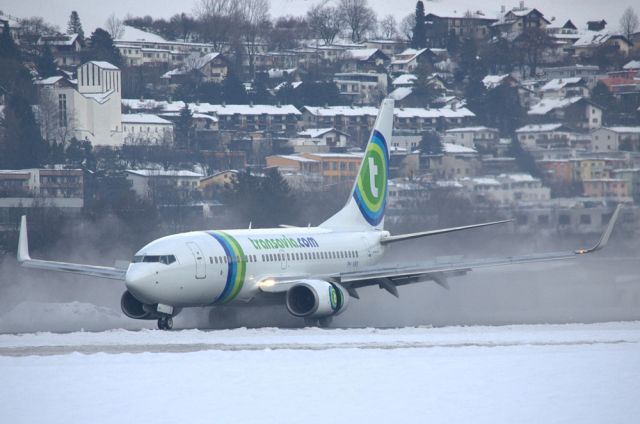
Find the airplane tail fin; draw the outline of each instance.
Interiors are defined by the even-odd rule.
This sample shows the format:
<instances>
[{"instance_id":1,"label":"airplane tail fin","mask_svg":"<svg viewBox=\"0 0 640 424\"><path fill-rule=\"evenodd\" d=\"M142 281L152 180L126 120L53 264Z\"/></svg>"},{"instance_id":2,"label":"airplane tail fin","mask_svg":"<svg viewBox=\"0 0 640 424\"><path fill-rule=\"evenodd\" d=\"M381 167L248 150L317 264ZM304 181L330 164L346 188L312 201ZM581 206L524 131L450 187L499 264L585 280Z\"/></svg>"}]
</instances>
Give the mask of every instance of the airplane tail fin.
<instances>
[{"instance_id":1,"label":"airplane tail fin","mask_svg":"<svg viewBox=\"0 0 640 424\"><path fill-rule=\"evenodd\" d=\"M394 100L385 98L382 103L373 129L371 134L354 184L347 204L337 213L319 226L321 227L352 230L356 229L369 230L380 230L384 228L384 217L388 194L389 152L388 144L392 137L394 110Z\"/></svg>"}]
</instances>

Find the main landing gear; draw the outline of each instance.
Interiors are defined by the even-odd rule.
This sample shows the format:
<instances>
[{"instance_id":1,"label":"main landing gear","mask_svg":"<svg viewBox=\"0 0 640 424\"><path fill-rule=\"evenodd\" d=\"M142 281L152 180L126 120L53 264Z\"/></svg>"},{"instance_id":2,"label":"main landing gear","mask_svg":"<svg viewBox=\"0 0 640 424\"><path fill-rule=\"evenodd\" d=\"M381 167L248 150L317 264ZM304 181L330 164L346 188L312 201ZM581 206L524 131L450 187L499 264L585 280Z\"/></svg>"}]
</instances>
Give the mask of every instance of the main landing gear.
<instances>
[{"instance_id":1,"label":"main landing gear","mask_svg":"<svg viewBox=\"0 0 640 424\"><path fill-rule=\"evenodd\" d=\"M329 317L315 318L304 318L305 326L306 327L310 327L329 328L332 322L333 319L330 315Z\"/></svg>"},{"instance_id":2,"label":"main landing gear","mask_svg":"<svg viewBox=\"0 0 640 424\"><path fill-rule=\"evenodd\" d=\"M171 330L173 326L173 321L171 316L162 316L162 317L158 319L157 323L158 329L163 330Z\"/></svg>"}]
</instances>

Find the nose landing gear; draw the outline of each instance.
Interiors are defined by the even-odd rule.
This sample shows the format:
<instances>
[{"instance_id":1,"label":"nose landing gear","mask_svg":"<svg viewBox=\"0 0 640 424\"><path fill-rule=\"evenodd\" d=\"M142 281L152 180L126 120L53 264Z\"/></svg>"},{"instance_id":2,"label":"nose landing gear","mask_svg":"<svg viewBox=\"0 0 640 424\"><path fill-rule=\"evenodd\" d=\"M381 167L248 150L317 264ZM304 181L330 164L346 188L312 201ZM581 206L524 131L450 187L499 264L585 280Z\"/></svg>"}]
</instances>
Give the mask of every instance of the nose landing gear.
<instances>
[{"instance_id":1,"label":"nose landing gear","mask_svg":"<svg viewBox=\"0 0 640 424\"><path fill-rule=\"evenodd\" d=\"M173 321L171 316L162 316L162 317L158 319L157 323L158 329L163 330L171 330L173 326Z\"/></svg>"}]
</instances>

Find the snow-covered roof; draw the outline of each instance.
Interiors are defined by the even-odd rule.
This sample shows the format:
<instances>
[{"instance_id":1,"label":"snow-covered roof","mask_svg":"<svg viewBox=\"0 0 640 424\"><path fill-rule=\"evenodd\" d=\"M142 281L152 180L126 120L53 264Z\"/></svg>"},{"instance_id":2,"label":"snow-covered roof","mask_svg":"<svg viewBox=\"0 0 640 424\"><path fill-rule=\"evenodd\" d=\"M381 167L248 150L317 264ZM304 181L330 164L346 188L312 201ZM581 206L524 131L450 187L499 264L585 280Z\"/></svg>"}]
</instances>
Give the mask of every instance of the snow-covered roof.
<instances>
[{"instance_id":1,"label":"snow-covered roof","mask_svg":"<svg viewBox=\"0 0 640 424\"><path fill-rule=\"evenodd\" d=\"M278 157L289 160L293 161L309 163L315 163L319 161L313 159L307 158L303 156L293 155L278 155Z\"/></svg>"},{"instance_id":2,"label":"snow-covered roof","mask_svg":"<svg viewBox=\"0 0 640 424\"><path fill-rule=\"evenodd\" d=\"M494 88L499 85L506 79L510 77L510 75L508 74L505 74L501 75L488 75L484 77L482 81L486 88L489 89Z\"/></svg>"},{"instance_id":3,"label":"snow-covered roof","mask_svg":"<svg viewBox=\"0 0 640 424\"><path fill-rule=\"evenodd\" d=\"M217 117L210 115L199 113L192 113L192 118L195 119L205 119L214 122L218 122L219 120ZM160 116L167 117L177 117L181 114L178 112L169 112L167 113L161 113Z\"/></svg>"},{"instance_id":4,"label":"snow-covered roof","mask_svg":"<svg viewBox=\"0 0 640 424\"><path fill-rule=\"evenodd\" d=\"M398 55L395 56L391 64L405 64L410 62L428 50L427 48L419 49L408 48Z\"/></svg>"},{"instance_id":5,"label":"snow-covered roof","mask_svg":"<svg viewBox=\"0 0 640 424\"><path fill-rule=\"evenodd\" d=\"M283 105L279 106L273 105L229 105L202 103L189 103L189 108L192 112L197 113L223 115L260 115L264 114L269 115L286 115L290 114L299 115L300 111L292 105ZM178 101L174 102L168 102L163 106L163 110L169 112L178 112L184 108L184 102Z\"/></svg>"},{"instance_id":6,"label":"snow-covered roof","mask_svg":"<svg viewBox=\"0 0 640 424\"><path fill-rule=\"evenodd\" d=\"M605 43L612 37L616 36L620 36L620 34L610 32L610 30L605 29L600 31L584 31L581 36L573 45L575 47L596 47L601 45Z\"/></svg>"},{"instance_id":7,"label":"snow-covered roof","mask_svg":"<svg viewBox=\"0 0 640 424\"><path fill-rule=\"evenodd\" d=\"M400 101L407 97L408 96L413 92L413 88L411 87L398 87L390 93L389 93L388 97L396 101Z\"/></svg>"},{"instance_id":8,"label":"snow-covered roof","mask_svg":"<svg viewBox=\"0 0 640 424\"><path fill-rule=\"evenodd\" d=\"M640 69L640 60L631 60L631 61L624 65L623 68L623 69L627 70L631 70Z\"/></svg>"},{"instance_id":9,"label":"snow-covered roof","mask_svg":"<svg viewBox=\"0 0 640 424\"><path fill-rule=\"evenodd\" d=\"M470 179L470 181L477 185L479 185L501 186L500 182L494 178L482 177L478 177Z\"/></svg>"},{"instance_id":10,"label":"snow-covered roof","mask_svg":"<svg viewBox=\"0 0 640 424\"><path fill-rule=\"evenodd\" d=\"M558 130L564 126L560 123L551 123L549 124L531 124L524 126L520 128L514 132L518 133L545 132Z\"/></svg>"},{"instance_id":11,"label":"snow-covered roof","mask_svg":"<svg viewBox=\"0 0 640 424\"><path fill-rule=\"evenodd\" d=\"M368 48L364 49L358 48L360 49L352 49L346 50L345 54L347 58L352 58L356 60L364 61L368 60L372 56L379 50L375 48Z\"/></svg>"},{"instance_id":12,"label":"snow-covered roof","mask_svg":"<svg viewBox=\"0 0 640 424\"><path fill-rule=\"evenodd\" d=\"M469 154L478 153L475 149L451 143L442 143L444 153L455 154L460 154L464 153Z\"/></svg>"},{"instance_id":13,"label":"snow-covered roof","mask_svg":"<svg viewBox=\"0 0 640 424\"><path fill-rule=\"evenodd\" d=\"M514 173L512 174L502 174L498 177L502 178L509 179L514 182L531 182L540 181L529 174L521 173Z\"/></svg>"},{"instance_id":14,"label":"snow-covered roof","mask_svg":"<svg viewBox=\"0 0 640 424\"><path fill-rule=\"evenodd\" d=\"M39 45L60 46L69 46L73 45L78 38L79 34L60 34L56 35L41 36L37 43Z\"/></svg>"},{"instance_id":15,"label":"snow-covered roof","mask_svg":"<svg viewBox=\"0 0 640 424\"><path fill-rule=\"evenodd\" d=\"M579 77L572 77L570 78L561 78L553 79L548 82L543 86L541 88L542 91L556 91L561 89L567 86L567 85L576 84L580 83L583 79Z\"/></svg>"},{"instance_id":16,"label":"snow-covered roof","mask_svg":"<svg viewBox=\"0 0 640 424\"><path fill-rule=\"evenodd\" d=\"M303 131L299 132L298 131L298 136L304 137L315 138L319 137L325 134L334 131L338 131L334 128L310 128Z\"/></svg>"},{"instance_id":17,"label":"snow-covered roof","mask_svg":"<svg viewBox=\"0 0 640 424\"><path fill-rule=\"evenodd\" d=\"M164 38L156 34L138 29L130 26L124 25L123 30L122 36L113 41L120 42L138 42L142 41L153 42L167 42Z\"/></svg>"},{"instance_id":18,"label":"snow-covered roof","mask_svg":"<svg viewBox=\"0 0 640 424\"><path fill-rule=\"evenodd\" d=\"M476 126L474 127L467 127L453 128L446 131L446 133L468 132L489 131L493 131L497 132L498 130L494 128L490 128L485 126Z\"/></svg>"},{"instance_id":19,"label":"snow-covered roof","mask_svg":"<svg viewBox=\"0 0 640 424\"><path fill-rule=\"evenodd\" d=\"M180 177L197 178L201 178L205 175L186 170L170 170L148 169L143 169L141 170L126 170L126 172L135 175L146 177Z\"/></svg>"},{"instance_id":20,"label":"snow-covered roof","mask_svg":"<svg viewBox=\"0 0 640 424\"><path fill-rule=\"evenodd\" d=\"M358 158L362 158L363 154L361 153L309 153L309 155L321 158L349 158L353 159Z\"/></svg>"},{"instance_id":21,"label":"snow-covered roof","mask_svg":"<svg viewBox=\"0 0 640 424\"><path fill-rule=\"evenodd\" d=\"M45 79L35 81L34 84L39 85L52 85L57 83L58 82L64 78L61 76L51 76L53 77L43 78Z\"/></svg>"},{"instance_id":22,"label":"snow-covered roof","mask_svg":"<svg viewBox=\"0 0 640 424\"><path fill-rule=\"evenodd\" d=\"M455 109L447 108L433 108L429 109L423 108L394 108L394 116L398 118L437 118L439 117L452 118L475 117L475 114L466 108L459 108ZM304 106L304 109L309 113L315 116L322 117L349 116L377 116L378 112L378 108L370 106L363 106L359 107L353 106L329 106L325 107L319 106Z\"/></svg>"},{"instance_id":23,"label":"snow-covered roof","mask_svg":"<svg viewBox=\"0 0 640 424\"><path fill-rule=\"evenodd\" d=\"M635 127L627 126L614 126L612 127L603 127L606 129L613 131L617 133L625 133L629 134L631 133L636 134L640 134L640 126Z\"/></svg>"},{"instance_id":24,"label":"snow-covered roof","mask_svg":"<svg viewBox=\"0 0 640 424\"><path fill-rule=\"evenodd\" d=\"M402 74L396 78L392 81L392 85L396 86L403 85L412 85L417 79L416 75L412 74Z\"/></svg>"},{"instance_id":25,"label":"snow-covered roof","mask_svg":"<svg viewBox=\"0 0 640 424\"><path fill-rule=\"evenodd\" d=\"M91 61L87 63L91 63L101 68L111 70L118 70L120 69L116 66L108 62L104 61Z\"/></svg>"},{"instance_id":26,"label":"snow-covered roof","mask_svg":"<svg viewBox=\"0 0 640 424\"><path fill-rule=\"evenodd\" d=\"M153 114L138 113L134 114L123 114L121 119L123 124L151 124L172 125L172 122Z\"/></svg>"},{"instance_id":27,"label":"snow-covered roof","mask_svg":"<svg viewBox=\"0 0 640 424\"><path fill-rule=\"evenodd\" d=\"M584 99L584 98L580 96L571 97L560 99L544 99L535 105L532 106L528 112L529 115L544 115L550 112L555 109L564 108Z\"/></svg>"}]
</instances>

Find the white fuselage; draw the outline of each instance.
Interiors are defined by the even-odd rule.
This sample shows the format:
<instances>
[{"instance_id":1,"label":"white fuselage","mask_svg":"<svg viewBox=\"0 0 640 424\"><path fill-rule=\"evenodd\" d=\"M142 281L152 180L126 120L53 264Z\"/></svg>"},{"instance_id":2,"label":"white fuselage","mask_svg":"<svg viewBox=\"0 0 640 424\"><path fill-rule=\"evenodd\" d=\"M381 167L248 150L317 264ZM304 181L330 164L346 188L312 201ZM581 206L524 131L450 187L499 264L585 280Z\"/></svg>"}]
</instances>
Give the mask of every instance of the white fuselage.
<instances>
[{"instance_id":1,"label":"white fuselage","mask_svg":"<svg viewBox=\"0 0 640 424\"><path fill-rule=\"evenodd\" d=\"M389 233L382 231L342 232L325 228L313 227L308 228L256 229L219 231L202 231L177 234L158 239L145 246L137 253L126 274L126 284L129 291L142 302L180 307L227 304L234 302L250 302L259 289L259 284L270 278L303 278L307 276L329 276L344 272L354 271L378 263L384 249L378 240Z\"/></svg>"}]
</instances>

